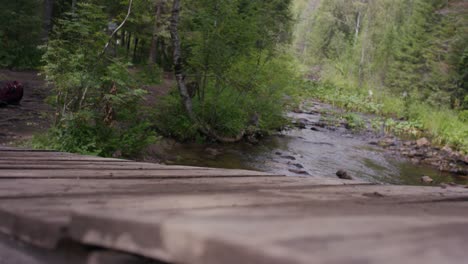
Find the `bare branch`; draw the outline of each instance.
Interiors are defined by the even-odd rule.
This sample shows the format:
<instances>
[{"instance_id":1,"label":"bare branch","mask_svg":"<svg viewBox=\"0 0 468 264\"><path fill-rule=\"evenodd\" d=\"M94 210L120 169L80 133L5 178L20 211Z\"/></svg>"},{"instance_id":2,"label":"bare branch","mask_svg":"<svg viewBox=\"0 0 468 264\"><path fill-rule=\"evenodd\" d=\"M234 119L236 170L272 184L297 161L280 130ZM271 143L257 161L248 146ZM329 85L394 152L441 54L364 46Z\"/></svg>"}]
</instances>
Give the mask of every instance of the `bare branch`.
<instances>
[{"instance_id":1,"label":"bare branch","mask_svg":"<svg viewBox=\"0 0 468 264\"><path fill-rule=\"evenodd\" d=\"M126 16L120 25L114 30L110 36L108 41L103 49L101 53L101 55L103 55L109 46L114 36L124 25L128 19L131 13L132 6L133 2L133 0L129 0L128 10Z\"/></svg>"}]
</instances>

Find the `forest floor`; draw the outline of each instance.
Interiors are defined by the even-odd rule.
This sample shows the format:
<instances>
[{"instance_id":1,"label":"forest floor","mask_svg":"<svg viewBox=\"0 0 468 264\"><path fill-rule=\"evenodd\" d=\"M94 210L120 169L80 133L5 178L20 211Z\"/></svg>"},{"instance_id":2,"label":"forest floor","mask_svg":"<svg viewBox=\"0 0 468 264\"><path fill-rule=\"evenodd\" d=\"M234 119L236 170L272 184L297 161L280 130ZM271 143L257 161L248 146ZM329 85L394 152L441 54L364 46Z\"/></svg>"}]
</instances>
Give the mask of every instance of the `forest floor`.
<instances>
[{"instance_id":1,"label":"forest floor","mask_svg":"<svg viewBox=\"0 0 468 264\"><path fill-rule=\"evenodd\" d=\"M43 77L39 76L39 71L13 71L0 69L0 81L11 81L16 80L24 85L24 96L19 105L9 105L5 107L0 107L0 145L20 145L30 139L36 134L46 131L53 119L53 109L45 101L50 94L50 87L48 87ZM171 74L165 72L163 83L156 85L148 85L143 88L149 92L146 98L146 105L150 107L156 106L158 102L158 98L160 98L168 93L174 85L174 82Z\"/></svg>"},{"instance_id":2,"label":"forest floor","mask_svg":"<svg viewBox=\"0 0 468 264\"><path fill-rule=\"evenodd\" d=\"M0 145L17 145L22 142L29 140L35 134L43 132L49 127L52 119L53 110L49 105L45 103L45 100L50 93L50 89L46 84L43 78L39 76L37 71L26 71L20 72L5 70L0 70L0 81L16 80L20 82L24 85L24 97L19 105L9 105L5 107L0 107Z\"/></svg>"}]
</instances>

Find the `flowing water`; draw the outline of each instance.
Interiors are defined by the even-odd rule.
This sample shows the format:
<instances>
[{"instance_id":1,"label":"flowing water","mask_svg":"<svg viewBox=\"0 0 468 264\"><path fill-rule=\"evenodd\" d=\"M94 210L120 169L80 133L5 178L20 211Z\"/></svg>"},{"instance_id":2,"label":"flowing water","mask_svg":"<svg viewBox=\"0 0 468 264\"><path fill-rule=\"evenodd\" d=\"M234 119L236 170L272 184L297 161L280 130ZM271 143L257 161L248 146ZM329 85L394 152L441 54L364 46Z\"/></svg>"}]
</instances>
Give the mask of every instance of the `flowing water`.
<instances>
[{"instance_id":1,"label":"flowing water","mask_svg":"<svg viewBox=\"0 0 468 264\"><path fill-rule=\"evenodd\" d=\"M307 125L304 129L291 129L265 139L257 144L242 143L226 145L215 145L183 144L167 141L158 146L158 156L164 163L173 164L229 168L251 169L291 176L298 175L312 177L329 177L336 178L336 172L341 169L345 170L355 178L374 183L382 183L420 185L421 176L429 176L434 179L435 183L450 182L466 183L430 167L416 165L404 158L389 154L386 150L378 146L369 144L379 136L371 133L364 135L357 135L343 127L327 128L318 127L313 125L320 121L322 113L313 109L307 113L290 113L290 117ZM327 105L315 103L315 107L333 109Z\"/></svg>"}]
</instances>

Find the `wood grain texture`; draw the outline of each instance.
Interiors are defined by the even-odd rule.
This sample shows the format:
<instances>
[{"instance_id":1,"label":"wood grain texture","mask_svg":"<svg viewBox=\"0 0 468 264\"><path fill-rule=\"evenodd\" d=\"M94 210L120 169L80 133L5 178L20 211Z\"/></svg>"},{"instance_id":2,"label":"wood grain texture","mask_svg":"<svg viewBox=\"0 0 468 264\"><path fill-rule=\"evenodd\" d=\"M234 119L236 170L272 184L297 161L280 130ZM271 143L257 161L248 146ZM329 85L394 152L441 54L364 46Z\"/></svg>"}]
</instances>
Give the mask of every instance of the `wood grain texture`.
<instances>
[{"instance_id":1,"label":"wood grain texture","mask_svg":"<svg viewBox=\"0 0 468 264\"><path fill-rule=\"evenodd\" d=\"M253 263L257 264L364 263L466 263L466 246L468 242L468 189L460 187L421 187L372 185L357 181L347 181L331 178L305 177L284 177L259 172L162 165L51 152L30 151L0 148L0 232L40 247L58 250L62 241L73 241L81 245L91 245L173 263L202 264ZM93 259L103 262L114 259L114 254L107 256L97 254ZM2 252L13 252L2 248L0 242L0 260L4 257ZM125 262L128 255L122 255Z\"/></svg>"}]
</instances>

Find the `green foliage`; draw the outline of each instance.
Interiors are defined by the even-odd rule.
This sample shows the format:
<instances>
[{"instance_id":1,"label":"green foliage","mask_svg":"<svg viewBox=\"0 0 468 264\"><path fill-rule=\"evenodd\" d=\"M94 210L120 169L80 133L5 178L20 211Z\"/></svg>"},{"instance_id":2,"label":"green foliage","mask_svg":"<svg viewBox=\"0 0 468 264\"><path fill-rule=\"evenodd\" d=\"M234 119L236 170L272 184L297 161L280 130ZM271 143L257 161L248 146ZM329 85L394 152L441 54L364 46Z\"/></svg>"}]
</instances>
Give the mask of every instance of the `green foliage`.
<instances>
[{"instance_id":1,"label":"green foliage","mask_svg":"<svg viewBox=\"0 0 468 264\"><path fill-rule=\"evenodd\" d=\"M16 0L14 1L2 1L0 12L0 67L5 67L17 69L25 69L37 67L40 61L41 53L37 47L40 41L41 23L40 14L37 10L41 10L41 0Z\"/></svg>"},{"instance_id":2,"label":"green foliage","mask_svg":"<svg viewBox=\"0 0 468 264\"><path fill-rule=\"evenodd\" d=\"M182 105L180 101L180 97L178 92L175 88L166 96L160 101L154 118L154 122L157 128L159 133L167 137L175 138L181 141L186 141L195 139L199 136L197 127L195 126L187 115L185 110Z\"/></svg>"},{"instance_id":3,"label":"green foliage","mask_svg":"<svg viewBox=\"0 0 468 264\"><path fill-rule=\"evenodd\" d=\"M411 119L420 122L425 131L433 136L433 142L443 145L448 144L467 153L468 153L468 122L459 119L459 117L455 111L444 108L434 109L434 107L420 102L412 102L409 112Z\"/></svg>"},{"instance_id":4,"label":"green foliage","mask_svg":"<svg viewBox=\"0 0 468 264\"><path fill-rule=\"evenodd\" d=\"M337 88L328 83L323 85L314 84L309 87L309 95L350 111L357 111L373 113L389 117L385 120L377 119L371 122L371 127L378 131L384 128L386 133L393 133L402 136L407 136L416 137L424 135L431 137L433 142L437 144L443 145L447 144L468 154L468 123L466 120L466 111L457 111L442 107L435 107L425 102L410 98L390 96L386 94L374 94L372 100L365 96L363 92L345 88ZM346 119L354 119L352 115ZM397 119L407 119L402 121Z\"/></svg>"},{"instance_id":5,"label":"green foliage","mask_svg":"<svg viewBox=\"0 0 468 264\"><path fill-rule=\"evenodd\" d=\"M55 125L49 132L46 138L40 137L33 143L40 147L49 146L55 149L64 151L97 154L103 156L110 156L116 153L126 156L135 156L142 148L156 139L155 133L150 130L150 124L144 119L143 108L138 105L142 102L145 91L135 88L138 84L128 70L129 65L117 58L111 58L102 52L108 37L103 30L107 23L107 18L100 7L89 3L79 4L77 11L58 21L54 34L47 47L44 57L44 73L48 81L54 84L54 94L50 100L56 108L56 120Z\"/></svg>"},{"instance_id":6,"label":"green foliage","mask_svg":"<svg viewBox=\"0 0 468 264\"><path fill-rule=\"evenodd\" d=\"M468 125L465 111L468 104L467 72L468 10L462 5L457 5L457 0L377 0L373 1L353 0L333 0L321 1L313 13L304 6L304 0L296 0L300 16L304 17L306 22L301 21L298 30L304 32L304 27L309 27L306 41L296 34L296 44L305 47L296 49L309 70L307 74L320 82L308 85L305 89L309 95L353 111L362 111L387 116L387 121L378 120L371 123L374 128L401 135L418 136L422 134L432 137L432 141L441 144L448 144L468 153ZM309 16L301 15L310 12Z\"/></svg>"},{"instance_id":7,"label":"green foliage","mask_svg":"<svg viewBox=\"0 0 468 264\"><path fill-rule=\"evenodd\" d=\"M468 110L464 110L460 112L458 116L460 120L464 122L468 122Z\"/></svg>"},{"instance_id":8,"label":"green foliage","mask_svg":"<svg viewBox=\"0 0 468 264\"><path fill-rule=\"evenodd\" d=\"M285 97L296 90L294 86L297 79L294 59L286 52L284 47L290 40L291 19L290 6L291 1L277 0L260 1L242 0L227 1L193 0L184 2L180 30L182 39L185 74L187 83L197 83L199 88L193 95L193 111L200 120L199 125L208 127L218 135L229 137L236 137L244 132L248 134L265 133L284 124L283 112L286 108ZM157 118L158 126L163 133L183 140L200 138L195 127L189 121L178 100L172 94L164 103Z\"/></svg>"},{"instance_id":9,"label":"green foliage","mask_svg":"<svg viewBox=\"0 0 468 264\"><path fill-rule=\"evenodd\" d=\"M346 121L347 127L352 130L356 130L356 131L364 129L366 126L366 124L363 118L357 114L353 113L348 113L343 116L344 121L345 119Z\"/></svg>"},{"instance_id":10,"label":"green foliage","mask_svg":"<svg viewBox=\"0 0 468 264\"><path fill-rule=\"evenodd\" d=\"M291 105L295 103L294 99L296 90L294 79L290 78L294 76L294 68L286 63L288 61L287 57L272 59L265 63L262 68L257 70L254 77L251 72L253 65L248 56L231 67L232 75L237 77L234 84L221 87L221 91L216 88L216 82L208 82L203 100L198 97L193 97L194 111L206 124L219 133L226 136L235 136L242 132L267 134L272 130L279 128L285 125L287 121L283 115L285 110ZM161 134L179 139L184 141L202 138L196 126L191 122L181 104L177 91L173 90L159 105L155 119L156 124ZM255 86L248 89L233 89L244 82L247 86L251 82L250 78L255 78Z\"/></svg>"},{"instance_id":11,"label":"green foliage","mask_svg":"<svg viewBox=\"0 0 468 264\"><path fill-rule=\"evenodd\" d=\"M420 122L416 121L397 121L392 118L388 118L384 123L385 132L388 133L392 133L401 136L410 136L414 138L421 136L422 134L423 125Z\"/></svg>"},{"instance_id":12,"label":"green foliage","mask_svg":"<svg viewBox=\"0 0 468 264\"><path fill-rule=\"evenodd\" d=\"M382 93L399 96L404 92L410 94L415 98L436 106L460 107L459 99L467 95L467 72L468 12L465 7L451 4L457 1L427 0L377 0L373 1L351 0L330 0L321 2L317 10L306 18L310 23L309 40L302 44L307 47L300 50L306 64L313 67L311 74L318 76L324 81L329 81L336 85L378 90ZM300 12L310 12L304 9Z\"/></svg>"},{"instance_id":13,"label":"green foliage","mask_svg":"<svg viewBox=\"0 0 468 264\"><path fill-rule=\"evenodd\" d=\"M136 71L135 78L141 83L143 83L147 85L154 85L161 84L163 75L162 69L156 64L152 64L154 65L143 65L135 69Z\"/></svg>"},{"instance_id":14,"label":"green foliage","mask_svg":"<svg viewBox=\"0 0 468 264\"><path fill-rule=\"evenodd\" d=\"M352 111L365 112L379 114L386 113L383 111L384 107L376 98L371 96L367 93L361 90L354 90L348 87L339 87L334 85L330 82L323 82L325 83L315 84L305 88L309 96L320 99L324 101L329 102L336 106L348 109Z\"/></svg>"}]
</instances>

